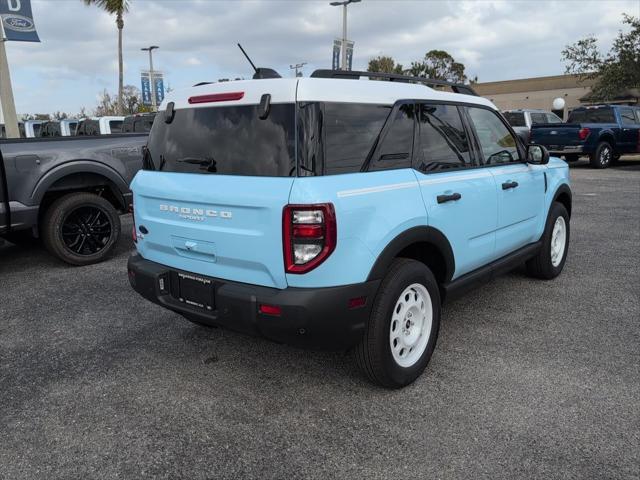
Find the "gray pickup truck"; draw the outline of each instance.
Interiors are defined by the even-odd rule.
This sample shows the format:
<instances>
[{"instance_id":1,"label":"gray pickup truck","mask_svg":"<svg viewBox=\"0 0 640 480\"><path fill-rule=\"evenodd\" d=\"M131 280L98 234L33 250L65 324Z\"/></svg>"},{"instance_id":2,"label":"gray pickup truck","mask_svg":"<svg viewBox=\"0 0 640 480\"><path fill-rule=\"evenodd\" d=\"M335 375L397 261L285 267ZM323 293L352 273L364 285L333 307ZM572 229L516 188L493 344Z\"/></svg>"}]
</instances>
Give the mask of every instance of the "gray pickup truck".
<instances>
[{"instance_id":1,"label":"gray pickup truck","mask_svg":"<svg viewBox=\"0 0 640 480\"><path fill-rule=\"evenodd\" d=\"M121 228L119 214L128 212L132 199L129 185L136 172L142 167L143 151L147 138L147 133L86 137L60 137L49 139L0 139L0 237L15 243L28 237L41 238L45 246L51 253L69 264L84 265L100 262L111 253L119 237Z\"/></svg>"}]
</instances>

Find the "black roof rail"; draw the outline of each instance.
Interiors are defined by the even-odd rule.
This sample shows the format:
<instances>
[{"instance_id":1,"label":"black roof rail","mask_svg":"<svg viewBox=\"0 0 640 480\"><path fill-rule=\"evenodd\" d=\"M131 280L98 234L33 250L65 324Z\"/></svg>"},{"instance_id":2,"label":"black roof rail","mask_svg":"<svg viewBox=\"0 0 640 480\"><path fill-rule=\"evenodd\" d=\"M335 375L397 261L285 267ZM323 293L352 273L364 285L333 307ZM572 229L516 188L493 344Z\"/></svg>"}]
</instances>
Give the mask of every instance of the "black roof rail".
<instances>
[{"instance_id":1,"label":"black roof rail","mask_svg":"<svg viewBox=\"0 0 640 480\"><path fill-rule=\"evenodd\" d=\"M447 81L422 77L417 77L399 74L384 73L376 72L352 71L320 69L313 72L309 77L316 78L356 79L365 77L393 82L414 83L420 83L429 86L449 86L454 93L464 94L478 96L471 86Z\"/></svg>"}]
</instances>

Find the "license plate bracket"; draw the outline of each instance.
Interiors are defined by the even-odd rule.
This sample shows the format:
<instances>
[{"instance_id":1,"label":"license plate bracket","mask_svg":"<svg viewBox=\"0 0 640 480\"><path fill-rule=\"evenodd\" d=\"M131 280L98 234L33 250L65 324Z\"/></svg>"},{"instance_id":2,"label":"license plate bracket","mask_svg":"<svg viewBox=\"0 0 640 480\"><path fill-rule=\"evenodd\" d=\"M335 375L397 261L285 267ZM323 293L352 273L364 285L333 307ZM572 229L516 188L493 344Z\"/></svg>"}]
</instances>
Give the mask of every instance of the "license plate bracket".
<instances>
[{"instance_id":1,"label":"license plate bracket","mask_svg":"<svg viewBox=\"0 0 640 480\"><path fill-rule=\"evenodd\" d=\"M196 309L210 311L215 309L215 291L213 283L210 279L195 275L178 272L179 290L179 300L184 303Z\"/></svg>"}]
</instances>

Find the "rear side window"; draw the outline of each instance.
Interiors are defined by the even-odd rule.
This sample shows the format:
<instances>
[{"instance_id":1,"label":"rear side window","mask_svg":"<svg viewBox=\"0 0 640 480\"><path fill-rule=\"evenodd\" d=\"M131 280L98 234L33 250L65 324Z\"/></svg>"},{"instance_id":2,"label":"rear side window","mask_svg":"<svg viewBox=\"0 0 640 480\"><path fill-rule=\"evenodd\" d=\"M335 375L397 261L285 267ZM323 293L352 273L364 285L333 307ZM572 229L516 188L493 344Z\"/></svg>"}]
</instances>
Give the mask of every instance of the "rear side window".
<instances>
[{"instance_id":1,"label":"rear side window","mask_svg":"<svg viewBox=\"0 0 640 480\"><path fill-rule=\"evenodd\" d=\"M468 112L479 141L484 163L486 165L492 165L516 162L520 161L516 139L495 112L491 110L482 108L469 107Z\"/></svg>"},{"instance_id":2,"label":"rear side window","mask_svg":"<svg viewBox=\"0 0 640 480\"><path fill-rule=\"evenodd\" d=\"M616 123L614 113L612 108L594 108L590 109L573 110L569 115L568 123Z\"/></svg>"},{"instance_id":3,"label":"rear side window","mask_svg":"<svg viewBox=\"0 0 640 480\"><path fill-rule=\"evenodd\" d=\"M123 121L121 120L111 120L113 121L109 121L109 126L111 134L116 133L121 133Z\"/></svg>"},{"instance_id":4,"label":"rear side window","mask_svg":"<svg viewBox=\"0 0 640 480\"><path fill-rule=\"evenodd\" d=\"M323 127L325 139L324 157L324 174L333 174L359 172L385 123L391 111L391 107L367 104L324 103Z\"/></svg>"},{"instance_id":5,"label":"rear side window","mask_svg":"<svg viewBox=\"0 0 640 480\"><path fill-rule=\"evenodd\" d=\"M531 114L530 112L532 126L534 124L543 124L547 123L547 118L546 114L542 113L538 113L532 112Z\"/></svg>"},{"instance_id":6,"label":"rear side window","mask_svg":"<svg viewBox=\"0 0 640 480\"><path fill-rule=\"evenodd\" d=\"M526 127L525 116L523 112L505 112L504 115L507 120L511 126L516 127Z\"/></svg>"},{"instance_id":7,"label":"rear side window","mask_svg":"<svg viewBox=\"0 0 640 480\"><path fill-rule=\"evenodd\" d=\"M620 110L620 114L622 122L622 124L627 125L632 125L636 124L636 121L633 110L629 108L621 108Z\"/></svg>"},{"instance_id":8,"label":"rear side window","mask_svg":"<svg viewBox=\"0 0 640 480\"><path fill-rule=\"evenodd\" d=\"M130 131L137 132L149 132L151 129L153 122L153 118L146 118L142 117L144 118L138 118L134 121L133 125L133 129Z\"/></svg>"},{"instance_id":9,"label":"rear side window","mask_svg":"<svg viewBox=\"0 0 640 480\"><path fill-rule=\"evenodd\" d=\"M403 104L399 105L392 117L388 128L381 139L370 165L369 169L373 171L403 168L407 168L411 166L411 160L412 156L415 118L415 108L414 104Z\"/></svg>"},{"instance_id":10,"label":"rear side window","mask_svg":"<svg viewBox=\"0 0 640 480\"><path fill-rule=\"evenodd\" d=\"M424 172L456 168L462 168L470 166L470 157L469 144L457 106L448 105L420 104L419 108L418 137L414 164L417 169Z\"/></svg>"},{"instance_id":11,"label":"rear side window","mask_svg":"<svg viewBox=\"0 0 640 480\"><path fill-rule=\"evenodd\" d=\"M151 161L157 170L186 173L242 175L253 176L294 176L296 170L294 142L295 135L295 104L272 104L269 115L265 120L259 119L258 105L250 105L227 107L210 107L177 109L172 123L156 122L148 140L146 166Z\"/></svg>"},{"instance_id":12,"label":"rear side window","mask_svg":"<svg viewBox=\"0 0 640 480\"><path fill-rule=\"evenodd\" d=\"M124 120L122 127L122 132L125 133L131 133L133 130L134 122L134 118L132 117L126 117Z\"/></svg>"}]
</instances>

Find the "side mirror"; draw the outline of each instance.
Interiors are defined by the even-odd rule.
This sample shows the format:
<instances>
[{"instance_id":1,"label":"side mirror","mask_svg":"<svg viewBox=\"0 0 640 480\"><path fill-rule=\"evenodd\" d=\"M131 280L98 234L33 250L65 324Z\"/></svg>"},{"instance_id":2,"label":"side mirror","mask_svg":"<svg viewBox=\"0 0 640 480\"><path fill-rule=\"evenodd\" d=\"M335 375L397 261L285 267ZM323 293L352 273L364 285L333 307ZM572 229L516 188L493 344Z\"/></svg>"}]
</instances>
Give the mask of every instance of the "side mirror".
<instances>
[{"instance_id":1,"label":"side mirror","mask_svg":"<svg viewBox=\"0 0 640 480\"><path fill-rule=\"evenodd\" d=\"M533 164L545 165L549 163L549 153L545 147L541 145L533 144L529 144L527 147L527 162Z\"/></svg>"}]
</instances>

